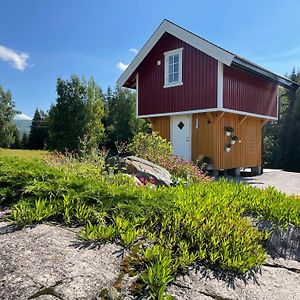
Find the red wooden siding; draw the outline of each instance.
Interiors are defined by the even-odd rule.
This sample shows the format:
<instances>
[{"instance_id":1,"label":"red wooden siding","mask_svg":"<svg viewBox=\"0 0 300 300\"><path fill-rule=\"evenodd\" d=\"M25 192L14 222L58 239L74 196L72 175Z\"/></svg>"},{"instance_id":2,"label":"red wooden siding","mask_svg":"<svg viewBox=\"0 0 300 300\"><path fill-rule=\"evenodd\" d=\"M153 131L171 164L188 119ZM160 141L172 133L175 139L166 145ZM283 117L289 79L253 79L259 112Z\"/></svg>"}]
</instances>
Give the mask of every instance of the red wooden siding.
<instances>
[{"instance_id":1,"label":"red wooden siding","mask_svg":"<svg viewBox=\"0 0 300 300\"><path fill-rule=\"evenodd\" d=\"M139 100L138 115L144 115L184 111L211 108L217 107L217 60L196 49L188 44L167 33L165 33L139 66L137 70L139 74ZM182 77L183 85L174 87L164 88L164 52L183 47L182 59L183 63ZM156 64L160 59L161 65Z\"/></svg>"},{"instance_id":2,"label":"red wooden siding","mask_svg":"<svg viewBox=\"0 0 300 300\"><path fill-rule=\"evenodd\" d=\"M274 83L233 67L224 66L223 98L224 108L265 115L277 117L277 85Z\"/></svg>"}]
</instances>

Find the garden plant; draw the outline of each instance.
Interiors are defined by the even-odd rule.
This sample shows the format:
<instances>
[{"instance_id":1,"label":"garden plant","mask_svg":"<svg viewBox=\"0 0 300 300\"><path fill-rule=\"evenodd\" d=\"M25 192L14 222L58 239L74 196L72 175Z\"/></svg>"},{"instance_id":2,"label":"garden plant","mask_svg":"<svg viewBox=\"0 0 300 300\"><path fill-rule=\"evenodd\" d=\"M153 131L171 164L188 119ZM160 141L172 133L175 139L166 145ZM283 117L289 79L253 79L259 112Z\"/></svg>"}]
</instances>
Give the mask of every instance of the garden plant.
<instances>
[{"instance_id":1,"label":"garden plant","mask_svg":"<svg viewBox=\"0 0 300 300\"><path fill-rule=\"evenodd\" d=\"M147 184L141 187L136 186L133 179L120 173L112 173L105 165L105 154L99 154L95 163L95 154L92 160L79 158L70 154L66 156L53 154L44 160L38 159L31 160L12 157L0 157L0 205L12 206L11 218L18 227L49 221L64 223L68 226L81 226L79 237L83 243L117 243L126 250L128 263L126 270L130 275L139 275L138 283L132 291L137 294L146 291L154 299L171 299L166 290L177 274L186 272L188 268L200 264L235 274L241 274L255 269L265 262L266 252L263 245L270 233L253 228L250 218L268 220L283 227L291 223L300 228L300 201L295 197L285 195L272 188L261 190L242 183L236 183L225 180L213 181L199 171L193 173L194 165L190 163L178 170L178 166L171 165L174 158L170 158L168 145L164 145L162 156L157 155L157 160L168 160L169 169L176 178L185 178L172 187L155 187ZM154 153L145 154L145 150L144 155L141 150L139 155L148 159L153 158Z\"/></svg>"}]
</instances>

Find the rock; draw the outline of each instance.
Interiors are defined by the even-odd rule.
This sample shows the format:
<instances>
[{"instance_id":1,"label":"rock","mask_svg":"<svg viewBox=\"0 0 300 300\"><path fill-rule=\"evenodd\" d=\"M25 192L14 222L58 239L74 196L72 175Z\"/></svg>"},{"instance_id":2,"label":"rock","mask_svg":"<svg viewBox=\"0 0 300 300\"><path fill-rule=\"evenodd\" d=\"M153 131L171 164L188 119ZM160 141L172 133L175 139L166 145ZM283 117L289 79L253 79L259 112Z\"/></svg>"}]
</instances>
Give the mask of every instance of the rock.
<instances>
[{"instance_id":1,"label":"rock","mask_svg":"<svg viewBox=\"0 0 300 300\"><path fill-rule=\"evenodd\" d=\"M39 299L62 299L66 300L81 299L94 299L101 289L112 286L118 277L120 268L121 258L117 256L121 248L113 244L107 244L100 247L96 247L92 248L80 242L77 237L78 230L64 227L47 224L43 224L32 227L27 227L20 230L10 230L14 227L9 223L5 222L0 222L0 299L5 300L15 299L24 300L37 295Z\"/></svg>"},{"instance_id":2,"label":"rock","mask_svg":"<svg viewBox=\"0 0 300 300\"><path fill-rule=\"evenodd\" d=\"M136 176L142 183L145 180L150 182L153 180L155 185L166 185L168 186L172 184L172 177L170 173L164 168L151 162L144 159L138 157L132 156L123 157L115 156L107 160L107 164L113 167L116 167L122 172Z\"/></svg>"},{"instance_id":3,"label":"rock","mask_svg":"<svg viewBox=\"0 0 300 300\"><path fill-rule=\"evenodd\" d=\"M262 267L259 273L249 274L248 277L240 278L227 278L221 274L204 268L199 271L201 272L191 271L189 275L183 276L178 276L173 284L168 288L168 292L179 300L209 300L213 299L224 300L266 300L299 299L300 291L300 274L297 270L300 272L300 264L294 269L287 269L282 265L275 265L268 264Z\"/></svg>"},{"instance_id":4,"label":"rock","mask_svg":"<svg viewBox=\"0 0 300 300\"><path fill-rule=\"evenodd\" d=\"M169 293L174 296L179 300L209 300L213 299L222 300L266 300L299 299L300 291L300 229L291 224L284 231L278 226L272 226L271 222L263 221L256 221L253 217L249 217L252 224L260 230L264 230L272 231L267 245L267 251L270 255L265 263L257 273L249 273L241 278L230 277L218 272L202 267L199 272L192 270L187 276L178 276L175 281L168 289Z\"/></svg>"},{"instance_id":5,"label":"rock","mask_svg":"<svg viewBox=\"0 0 300 300\"><path fill-rule=\"evenodd\" d=\"M10 209L6 207L1 207L0 205L0 221L3 220L11 215L11 211Z\"/></svg>"},{"instance_id":6,"label":"rock","mask_svg":"<svg viewBox=\"0 0 300 300\"><path fill-rule=\"evenodd\" d=\"M254 224L259 230L266 230L271 231L271 235L268 241L267 248L267 252L273 257L281 257L287 259L293 260L300 261L300 229L292 224L288 225L287 229L281 229L278 225L272 226L271 222L267 221L255 221Z\"/></svg>"},{"instance_id":7,"label":"rock","mask_svg":"<svg viewBox=\"0 0 300 300\"><path fill-rule=\"evenodd\" d=\"M118 291L117 292L116 288L112 287L110 288L106 288L101 291L100 294L99 300L118 300L120 299L120 295Z\"/></svg>"},{"instance_id":8,"label":"rock","mask_svg":"<svg viewBox=\"0 0 300 300\"><path fill-rule=\"evenodd\" d=\"M131 178L132 178L136 186L142 186L143 184L141 182L136 176L128 174L126 174L126 173L122 175L127 176Z\"/></svg>"}]
</instances>

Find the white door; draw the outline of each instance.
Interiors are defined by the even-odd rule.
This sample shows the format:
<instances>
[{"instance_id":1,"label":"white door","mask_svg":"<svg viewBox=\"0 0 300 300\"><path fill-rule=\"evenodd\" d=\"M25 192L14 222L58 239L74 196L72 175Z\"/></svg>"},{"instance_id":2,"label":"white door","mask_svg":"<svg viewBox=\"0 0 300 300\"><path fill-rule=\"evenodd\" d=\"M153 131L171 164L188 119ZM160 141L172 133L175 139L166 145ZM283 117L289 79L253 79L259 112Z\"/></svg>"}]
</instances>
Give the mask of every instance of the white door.
<instances>
[{"instance_id":1,"label":"white door","mask_svg":"<svg viewBox=\"0 0 300 300\"><path fill-rule=\"evenodd\" d=\"M191 160L191 116L189 115L181 115L179 116L172 116L170 120L171 120L170 128L171 130L171 143L173 147L174 153L176 155L182 157L187 160Z\"/></svg>"}]
</instances>

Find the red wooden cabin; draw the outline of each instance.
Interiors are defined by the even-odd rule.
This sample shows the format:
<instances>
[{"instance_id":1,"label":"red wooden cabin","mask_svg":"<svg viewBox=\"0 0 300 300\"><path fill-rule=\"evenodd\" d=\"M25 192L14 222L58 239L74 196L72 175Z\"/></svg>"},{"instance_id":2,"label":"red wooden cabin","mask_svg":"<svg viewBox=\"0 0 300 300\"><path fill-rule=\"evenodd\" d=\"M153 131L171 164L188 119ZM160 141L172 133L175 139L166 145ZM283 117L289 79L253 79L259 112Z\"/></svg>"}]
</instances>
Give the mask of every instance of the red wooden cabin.
<instances>
[{"instance_id":1,"label":"red wooden cabin","mask_svg":"<svg viewBox=\"0 0 300 300\"><path fill-rule=\"evenodd\" d=\"M265 69L198 36L186 30L167 20L164 20L143 47L117 81L118 86L136 89L137 95L137 118L149 118L154 130L158 131L161 136L171 141L175 154L190 160L196 160L200 154L209 157L215 170L232 169L238 170L242 167L250 167L259 172L262 161L262 127L268 121L278 119L278 87L297 88L297 84L286 78Z\"/></svg>"}]
</instances>

